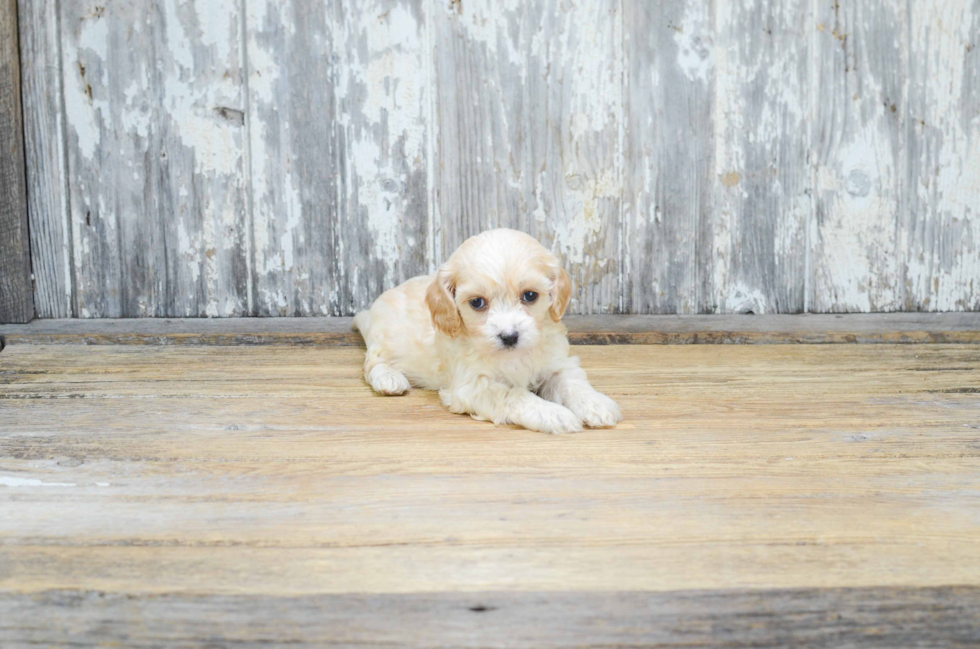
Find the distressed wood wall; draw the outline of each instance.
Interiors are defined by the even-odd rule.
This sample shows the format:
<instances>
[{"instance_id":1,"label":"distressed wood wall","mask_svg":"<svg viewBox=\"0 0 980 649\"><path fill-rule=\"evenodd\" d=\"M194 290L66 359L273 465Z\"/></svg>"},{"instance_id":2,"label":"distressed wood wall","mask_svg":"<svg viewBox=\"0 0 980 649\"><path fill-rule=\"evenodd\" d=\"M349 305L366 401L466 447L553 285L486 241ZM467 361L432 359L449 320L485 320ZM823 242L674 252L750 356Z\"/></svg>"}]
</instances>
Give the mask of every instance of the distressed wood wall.
<instances>
[{"instance_id":1,"label":"distressed wood wall","mask_svg":"<svg viewBox=\"0 0 980 649\"><path fill-rule=\"evenodd\" d=\"M563 257L577 285L571 308L578 313L770 313L980 309L980 0L238 0L19 0L32 248L38 314L42 317L349 315L384 289L435 267L467 236L498 225L526 229Z\"/></svg>"},{"instance_id":2,"label":"distressed wood wall","mask_svg":"<svg viewBox=\"0 0 980 649\"><path fill-rule=\"evenodd\" d=\"M0 0L0 323L25 323L33 319L35 311L32 291L25 171L25 158L20 87L21 87L18 45L17 0Z\"/></svg>"}]
</instances>

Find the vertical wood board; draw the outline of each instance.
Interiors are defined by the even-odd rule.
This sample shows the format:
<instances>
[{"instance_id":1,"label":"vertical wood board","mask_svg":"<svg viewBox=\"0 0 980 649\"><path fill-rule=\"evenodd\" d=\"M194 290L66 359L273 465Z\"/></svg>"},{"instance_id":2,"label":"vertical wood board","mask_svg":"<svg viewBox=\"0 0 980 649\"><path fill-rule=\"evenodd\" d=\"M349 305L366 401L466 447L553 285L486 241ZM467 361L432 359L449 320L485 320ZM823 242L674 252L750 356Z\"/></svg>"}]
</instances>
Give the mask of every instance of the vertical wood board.
<instances>
[{"instance_id":1,"label":"vertical wood board","mask_svg":"<svg viewBox=\"0 0 980 649\"><path fill-rule=\"evenodd\" d=\"M705 45L714 57L716 91L713 109L715 166L707 181L718 194L712 210L703 212L698 261L702 290L699 300L700 313L795 313L803 311L807 248L806 229L810 213L807 125L809 114L810 0L715 0L715 43Z\"/></svg>"},{"instance_id":2,"label":"vertical wood board","mask_svg":"<svg viewBox=\"0 0 980 649\"><path fill-rule=\"evenodd\" d=\"M440 264L466 239L487 229L509 227L527 231L530 226L528 197L532 180L528 157L529 98L527 92L529 26L526 3L516 0L468 0L464 3L450 0L429 0L432 7L435 108L433 114L437 129L433 180L436 224L434 260Z\"/></svg>"},{"instance_id":3,"label":"vertical wood board","mask_svg":"<svg viewBox=\"0 0 980 649\"><path fill-rule=\"evenodd\" d=\"M78 316L85 317L195 316L231 316L247 314L246 184L244 170L244 101L238 8L216 0L134 2L106 4L88 0L61 4L61 19L65 101L68 132L71 218Z\"/></svg>"},{"instance_id":4,"label":"vertical wood board","mask_svg":"<svg viewBox=\"0 0 980 649\"><path fill-rule=\"evenodd\" d=\"M65 318L74 316L72 269L72 249L68 202L68 182L65 143L65 117L63 101L58 6L57 0L19 0L19 11L22 83L25 125L24 130L27 163L28 199L32 269L35 285L34 299L38 318Z\"/></svg>"},{"instance_id":5,"label":"vertical wood board","mask_svg":"<svg viewBox=\"0 0 980 649\"><path fill-rule=\"evenodd\" d=\"M906 177L907 153L906 110L909 61L907 1L903 0L876 0L858 3L839 3L832 0L815 0L816 38L814 96L815 107L811 127L815 213L811 227L812 261L811 308L817 312L898 311L902 306L903 265L903 230L907 207L908 187Z\"/></svg>"},{"instance_id":6,"label":"vertical wood board","mask_svg":"<svg viewBox=\"0 0 980 649\"><path fill-rule=\"evenodd\" d=\"M713 143L714 64L712 52L714 44L713 18L709 4L693 1L663 3L626 0L626 31L628 79L628 117L624 169L625 301L626 311L648 313L696 313L699 309L699 228L703 214L713 209L714 148Z\"/></svg>"},{"instance_id":7,"label":"vertical wood board","mask_svg":"<svg viewBox=\"0 0 980 649\"><path fill-rule=\"evenodd\" d=\"M31 274L22 111L17 8L16 0L0 0L0 323L22 323L30 321L35 315Z\"/></svg>"},{"instance_id":8,"label":"vertical wood board","mask_svg":"<svg viewBox=\"0 0 980 649\"><path fill-rule=\"evenodd\" d=\"M980 0L952 0L944 2L911 2L910 22L909 94L907 107L909 208L904 256L906 267L903 308L907 310L946 311L980 310Z\"/></svg>"},{"instance_id":9,"label":"vertical wood board","mask_svg":"<svg viewBox=\"0 0 980 649\"><path fill-rule=\"evenodd\" d=\"M246 26L249 67L251 170L253 204L255 311L258 315L345 315L367 306L380 292L427 270L428 190L426 54L426 20L422 0L382 0L343 6L329 2L261 2L248 5Z\"/></svg>"},{"instance_id":10,"label":"vertical wood board","mask_svg":"<svg viewBox=\"0 0 980 649\"><path fill-rule=\"evenodd\" d=\"M575 288L570 309L582 313L620 311L621 256L622 134L623 121L622 12L620 0L593 0L493 3L438 0L435 16L438 141L436 184L440 230L441 261L468 237L490 228L513 227L533 234L561 258L571 274Z\"/></svg>"}]
</instances>

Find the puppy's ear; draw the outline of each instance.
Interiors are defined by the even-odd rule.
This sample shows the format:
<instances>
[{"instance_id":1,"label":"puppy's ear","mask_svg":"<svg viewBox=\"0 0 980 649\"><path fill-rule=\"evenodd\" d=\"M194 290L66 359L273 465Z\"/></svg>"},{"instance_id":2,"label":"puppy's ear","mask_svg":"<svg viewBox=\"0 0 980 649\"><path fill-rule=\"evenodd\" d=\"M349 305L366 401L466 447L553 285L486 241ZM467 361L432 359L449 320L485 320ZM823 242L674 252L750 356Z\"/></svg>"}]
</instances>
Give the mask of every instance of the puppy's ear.
<instances>
[{"instance_id":1,"label":"puppy's ear","mask_svg":"<svg viewBox=\"0 0 980 649\"><path fill-rule=\"evenodd\" d=\"M462 324L462 320L454 300L455 288L453 279L445 268L441 268L426 293L426 302L431 314L433 323L436 328L451 337L455 337L459 334Z\"/></svg>"},{"instance_id":2,"label":"puppy's ear","mask_svg":"<svg viewBox=\"0 0 980 649\"><path fill-rule=\"evenodd\" d=\"M555 322L560 321L566 310L569 304L571 295L571 280L569 274L564 268L559 265L556 273L551 292L551 305L549 310L552 318Z\"/></svg>"}]
</instances>

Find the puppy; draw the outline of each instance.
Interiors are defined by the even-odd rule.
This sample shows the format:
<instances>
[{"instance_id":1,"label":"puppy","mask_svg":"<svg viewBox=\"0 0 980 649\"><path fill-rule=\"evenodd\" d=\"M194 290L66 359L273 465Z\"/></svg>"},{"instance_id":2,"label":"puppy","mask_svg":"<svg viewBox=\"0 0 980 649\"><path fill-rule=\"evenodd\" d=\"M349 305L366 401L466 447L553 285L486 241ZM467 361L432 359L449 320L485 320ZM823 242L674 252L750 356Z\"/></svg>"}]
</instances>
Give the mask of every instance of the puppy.
<instances>
[{"instance_id":1,"label":"puppy","mask_svg":"<svg viewBox=\"0 0 980 649\"><path fill-rule=\"evenodd\" d=\"M588 427L613 426L623 418L615 401L592 388L576 357L570 356L566 328L560 321L568 305L571 292L570 278L556 258L533 238L515 230L497 229L467 239L434 276L417 277L381 295L369 310L358 313L354 322L368 344L363 373L367 382L379 394L400 395L412 386L439 391L440 398L449 411L500 424L515 424L540 432L565 433Z\"/></svg>"}]
</instances>

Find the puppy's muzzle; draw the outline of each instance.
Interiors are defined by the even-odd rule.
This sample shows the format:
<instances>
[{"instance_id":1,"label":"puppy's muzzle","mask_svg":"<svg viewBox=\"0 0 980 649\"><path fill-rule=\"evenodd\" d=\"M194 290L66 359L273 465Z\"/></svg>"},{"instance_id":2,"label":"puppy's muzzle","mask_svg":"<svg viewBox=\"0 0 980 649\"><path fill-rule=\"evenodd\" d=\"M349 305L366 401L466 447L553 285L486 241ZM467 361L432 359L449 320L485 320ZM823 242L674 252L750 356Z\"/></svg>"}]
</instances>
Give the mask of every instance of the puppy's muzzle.
<instances>
[{"instance_id":1,"label":"puppy's muzzle","mask_svg":"<svg viewBox=\"0 0 980 649\"><path fill-rule=\"evenodd\" d=\"M498 336L502 343L505 348L512 348L516 346L518 342L519 338L519 334L516 332L508 332L506 333L502 333Z\"/></svg>"}]
</instances>

